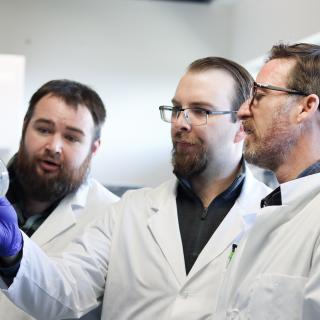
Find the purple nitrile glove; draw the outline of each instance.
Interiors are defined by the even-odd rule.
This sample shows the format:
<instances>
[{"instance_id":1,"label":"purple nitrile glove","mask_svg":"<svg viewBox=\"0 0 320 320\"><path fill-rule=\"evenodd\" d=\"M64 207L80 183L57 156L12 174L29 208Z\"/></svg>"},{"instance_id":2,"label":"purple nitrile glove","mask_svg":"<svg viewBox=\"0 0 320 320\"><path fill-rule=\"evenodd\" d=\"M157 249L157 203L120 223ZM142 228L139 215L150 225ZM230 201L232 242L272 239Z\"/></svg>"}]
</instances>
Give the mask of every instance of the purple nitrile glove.
<instances>
[{"instance_id":1,"label":"purple nitrile glove","mask_svg":"<svg viewBox=\"0 0 320 320\"><path fill-rule=\"evenodd\" d=\"M23 242L22 234L18 226L17 215L14 209L8 200L4 197L0 197L0 256L4 257L13 256L17 254L21 250Z\"/></svg>"}]
</instances>

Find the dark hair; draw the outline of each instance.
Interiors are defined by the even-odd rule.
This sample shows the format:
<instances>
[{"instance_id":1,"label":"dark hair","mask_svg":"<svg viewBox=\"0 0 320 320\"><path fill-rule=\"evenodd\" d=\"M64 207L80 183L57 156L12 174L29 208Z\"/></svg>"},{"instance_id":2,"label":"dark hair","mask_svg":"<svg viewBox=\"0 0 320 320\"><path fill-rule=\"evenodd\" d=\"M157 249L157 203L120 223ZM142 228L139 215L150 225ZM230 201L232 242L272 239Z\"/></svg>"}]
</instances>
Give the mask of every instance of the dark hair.
<instances>
[{"instance_id":1,"label":"dark hair","mask_svg":"<svg viewBox=\"0 0 320 320\"><path fill-rule=\"evenodd\" d=\"M60 98L68 105L76 108L80 105L85 106L90 111L95 125L94 140L100 138L101 128L105 121L106 115L105 107L100 97L94 90L87 86L78 82L64 79L59 80L53 80L46 83L39 88L32 96L29 103L28 109L25 115L22 136L22 141L24 137L26 129L34 113L35 106L43 96L49 95Z\"/></svg>"},{"instance_id":2,"label":"dark hair","mask_svg":"<svg viewBox=\"0 0 320 320\"><path fill-rule=\"evenodd\" d=\"M220 57L205 57L207 58L198 59L191 63L187 69L187 71L194 72L202 72L214 69L222 70L228 73L234 80L234 95L232 105L232 110L238 111L240 107L250 96L251 90L253 83L253 79L249 72L243 67L237 63L228 59ZM236 116L234 116L232 121L236 121Z\"/></svg>"},{"instance_id":3,"label":"dark hair","mask_svg":"<svg viewBox=\"0 0 320 320\"><path fill-rule=\"evenodd\" d=\"M296 62L290 72L288 76L288 87L309 94L317 94L320 98L320 46L315 44L299 43L291 45L280 43L280 44L273 46L271 50L267 59L267 62L274 59L291 59Z\"/></svg>"}]
</instances>

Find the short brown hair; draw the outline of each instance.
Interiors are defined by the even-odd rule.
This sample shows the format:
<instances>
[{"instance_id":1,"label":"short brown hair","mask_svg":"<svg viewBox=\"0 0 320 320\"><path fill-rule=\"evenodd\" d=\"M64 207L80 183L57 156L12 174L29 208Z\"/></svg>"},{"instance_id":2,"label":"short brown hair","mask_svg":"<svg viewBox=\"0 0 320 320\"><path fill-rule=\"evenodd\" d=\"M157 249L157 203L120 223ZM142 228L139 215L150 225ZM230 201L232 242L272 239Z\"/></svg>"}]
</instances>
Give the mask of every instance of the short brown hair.
<instances>
[{"instance_id":1,"label":"short brown hair","mask_svg":"<svg viewBox=\"0 0 320 320\"><path fill-rule=\"evenodd\" d=\"M291 59L296 62L290 72L288 79L288 87L305 93L310 94L314 93L320 97L320 46L315 44L299 43L291 45L280 43L280 44L273 46L271 50L267 59L267 62L274 59Z\"/></svg>"},{"instance_id":2,"label":"short brown hair","mask_svg":"<svg viewBox=\"0 0 320 320\"><path fill-rule=\"evenodd\" d=\"M49 95L60 98L68 105L72 106L76 109L79 105L85 106L91 114L95 125L94 140L99 139L101 134L101 128L105 121L106 117L106 109L100 97L94 90L87 86L78 82L65 79L58 80L53 80L46 83L39 88L31 97L28 108L24 118L24 122L22 134L22 141L24 138L26 129L34 113L35 106L43 96Z\"/></svg>"},{"instance_id":3,"label":"short brown hair","mask_svg":"<svg viewBox=\"0 0 320 320\"><path fill-rule=\"evenodd\" d=\"M250 96L251 90L253 83L253 79L249 72L243 67L237 63L231 60L225 58L219 57L205 57L207 58L198 59L191 63L187 69L187 71L194 72L202 72L214 69L222 70L228 73L234 80L234 95L232 105L232 110L238 111L240 107ZM236 117L232 118L235 122Z\"/></svg>"}]
</instances>

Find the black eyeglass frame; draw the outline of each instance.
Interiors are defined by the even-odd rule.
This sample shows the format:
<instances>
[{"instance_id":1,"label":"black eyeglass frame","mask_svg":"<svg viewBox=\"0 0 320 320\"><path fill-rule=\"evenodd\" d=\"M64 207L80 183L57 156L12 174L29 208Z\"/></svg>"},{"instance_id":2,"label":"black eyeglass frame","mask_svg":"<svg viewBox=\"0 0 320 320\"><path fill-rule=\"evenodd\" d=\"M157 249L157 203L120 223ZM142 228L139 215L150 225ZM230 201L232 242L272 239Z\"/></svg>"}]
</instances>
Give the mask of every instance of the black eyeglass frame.
<instances>
[{"instance_id":1,"label":"black eyeglass frame","mask_svg":"<svg viewBox=\"0 0 320 320\"><path fill-rule=\"evenodd\" d=\"M252 102L254 98L258 88L263 89L271 90L276 91L285 92L289 94L291 94L303 96L307 96L310 95L306 93L295 89L285 88L271 85L254 82L253 84L252 91Z\"/></svg>"},{"instance_id":2,"label":"black eyeglass frame","mask_svg":"<svg viewBox=\"0 0 320 320\"><path fill-rule=\"evenodd\" d=\"M162 120L169 123L171 123L174 121L167 121L164 116L164 112L165 110L173 112L175 109L176 111L176 115L175 119L177 120L181 112L183 112L186 120L190 125L197 126L206 125L207 123L208 115L218 115L233 114L237 114L238 111L233 110L227 111L211 111L203 108L197 107L187 108L175 107L163 105L159 107L161 118ZM197 124L193 124L188 121L188 116L184 112L188 110L197 110L205 112L206 116L206 118L205 123Z\"/></svg>"}]
</instances>

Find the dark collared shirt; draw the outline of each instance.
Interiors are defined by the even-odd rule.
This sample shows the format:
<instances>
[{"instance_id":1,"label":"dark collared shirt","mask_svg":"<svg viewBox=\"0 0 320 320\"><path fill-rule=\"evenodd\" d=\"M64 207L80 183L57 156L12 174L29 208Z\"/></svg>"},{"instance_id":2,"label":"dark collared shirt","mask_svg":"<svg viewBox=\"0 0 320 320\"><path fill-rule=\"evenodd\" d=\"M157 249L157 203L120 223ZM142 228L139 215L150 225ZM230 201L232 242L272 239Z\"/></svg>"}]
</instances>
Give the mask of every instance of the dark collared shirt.
<instances>
[{"instance_id":1,"label":"dark collared shirt","mask_svg":"<svg viewBox=\"0 0 320 320\"><path fill-rule=\"evenodd\" d=\"M281 189L280 186L279 186L263 199L261 201L261 208L269 206L282 205ZM320 172L320 161L317 161L317 162L313 164L304 170L298 175L296 179L308 176L309 175L315 174Z\"/></svg>"},{"instance_id":2,"label":"dark collared shirt","mask_svg":"<svg viewBox=\"0 0 320 320\"><path fill-rule=\"evenodd\" d=\"M179 183L177 189L177 196L176 198L178 217L181 237L183 246L186 272L188 274L202 250L234 204L240 193L242 188L245 176L245 167L243 165L240 173L230 186L213 200L207 208L204 207L199 197L194 193L190 184L187 180L178 177Z\"/></svg>"}]
</instances>

